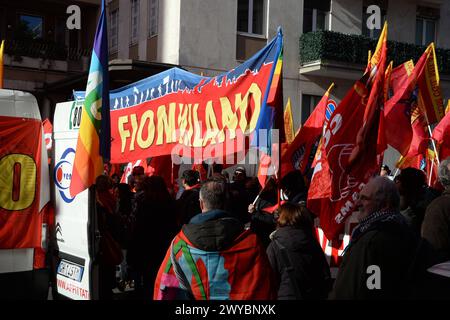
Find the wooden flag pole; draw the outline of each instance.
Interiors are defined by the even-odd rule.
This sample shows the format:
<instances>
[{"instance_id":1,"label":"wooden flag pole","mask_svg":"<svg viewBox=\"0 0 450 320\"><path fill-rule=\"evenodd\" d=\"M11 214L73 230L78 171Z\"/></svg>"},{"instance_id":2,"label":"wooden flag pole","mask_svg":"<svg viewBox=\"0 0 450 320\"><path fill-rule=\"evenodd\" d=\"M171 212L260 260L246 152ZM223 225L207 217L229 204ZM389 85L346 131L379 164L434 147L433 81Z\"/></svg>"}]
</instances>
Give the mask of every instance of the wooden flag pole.
<instances>
[{"instance_id":1,"label":"wooden flag pole","mask_svg":"<svg viewBox=\"0 0 450 320\"><path fill-rule=\"evenodd\" d=\"M433 158L431 165L429 179L428 185L430 186L431 182L433 169L434 165L434 160Z\"/></svg>"},{"instance_id":2,"label":"wooden flag pole","mask_svg":"<svg viewBox=\"0 0 450 320\"><path fill-rule=\"evenodd\" d=\"M430 137L433 147L435 153L435 157L434 157L437 161L438 167L440 164L439 157L435 143L434 139L432 138L432 134L431 129L429 124L427 125L430 136ZM434 163L434 158L433 161Z\"/></svg>"}]
</instances>

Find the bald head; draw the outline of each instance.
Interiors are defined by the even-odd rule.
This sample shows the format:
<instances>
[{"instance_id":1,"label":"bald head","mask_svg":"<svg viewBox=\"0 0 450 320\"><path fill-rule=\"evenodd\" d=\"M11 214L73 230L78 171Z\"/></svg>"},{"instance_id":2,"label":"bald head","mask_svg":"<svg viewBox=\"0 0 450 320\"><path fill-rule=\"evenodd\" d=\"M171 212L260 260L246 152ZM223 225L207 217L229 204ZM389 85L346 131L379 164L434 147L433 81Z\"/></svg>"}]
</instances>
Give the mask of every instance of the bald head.
<instances>
[{"instance_id":1,"label":"bald head","mask_svg":"<svg viewBox=\"0 0 450 320\"><path fill-rule=\"evenodd\" d=\"M398 191L394 182L385 177L378 176L370 180L360 193L358 205L360 208L360 213L359 220L360 220L377 211L384 210L393 210L398 211L399 209L400 197Z\"/></svg>"}]
</instances>

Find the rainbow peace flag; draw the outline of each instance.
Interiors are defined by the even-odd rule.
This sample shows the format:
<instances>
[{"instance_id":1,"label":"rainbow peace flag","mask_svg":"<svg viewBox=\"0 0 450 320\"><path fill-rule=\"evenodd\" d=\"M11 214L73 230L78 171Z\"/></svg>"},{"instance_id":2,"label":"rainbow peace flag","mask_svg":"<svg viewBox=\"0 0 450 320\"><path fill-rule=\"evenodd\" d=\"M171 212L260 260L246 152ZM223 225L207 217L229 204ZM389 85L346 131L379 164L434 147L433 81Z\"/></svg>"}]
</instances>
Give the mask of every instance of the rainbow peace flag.
<instances>
[{"instance_id":1,"label":"rainbow peace flag","mask_svg":"<svg viewBox=\"0 0 450 320\"><path fill-rule=\"evenodd\" d=\"M75 157L73 167L70 189L71 196L74 196L91 186L95 181L96 177L103 173L103 160L110 160L110 118L108 68L108 53L107 30L105 8L105 2L103 0L101 15L97 27L85 95Z\"/></svg>"}]
</instances>

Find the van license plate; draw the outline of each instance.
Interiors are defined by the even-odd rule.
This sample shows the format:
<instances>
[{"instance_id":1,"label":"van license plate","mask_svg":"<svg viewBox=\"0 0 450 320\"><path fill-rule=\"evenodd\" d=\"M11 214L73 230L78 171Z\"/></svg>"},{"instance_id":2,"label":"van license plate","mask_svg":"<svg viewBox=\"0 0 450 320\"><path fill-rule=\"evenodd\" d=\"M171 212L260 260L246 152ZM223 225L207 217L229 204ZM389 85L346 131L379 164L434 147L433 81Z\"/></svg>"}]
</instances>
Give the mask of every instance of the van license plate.
<instances>
[{"instance_id":1,"label":"van license plate","mask_svg":"<svg viewBox=\"0 0 450 320\"><path fill-rule=\"evenodd\" d=\"M61 261L58 267L57 273L75 281L80 282L81 282L82 277L84 269L84 267L69 262L65 260L61 260Z\"/></svg>"}]
</instances>

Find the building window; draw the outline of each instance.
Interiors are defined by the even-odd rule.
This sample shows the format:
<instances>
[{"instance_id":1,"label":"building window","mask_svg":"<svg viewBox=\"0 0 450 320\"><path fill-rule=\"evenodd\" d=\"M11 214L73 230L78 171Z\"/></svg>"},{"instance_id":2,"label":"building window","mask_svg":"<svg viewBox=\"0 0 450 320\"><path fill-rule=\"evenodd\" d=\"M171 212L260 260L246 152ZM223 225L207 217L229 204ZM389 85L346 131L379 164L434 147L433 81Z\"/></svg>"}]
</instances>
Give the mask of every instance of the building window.
<instances>
[{"instance_id":1,"label":"building window","mask_svg":"<svg viewBox=\"0 0 450 320\"><path fill-rule=\"evenodd\" d=\"M330 0L313 0L315 1L308 0L304 1L303 26L303 33L314 31L323 30L328 30L330 6Z\"/></svg>"},{"instance_id":2,"label":"building window","mask_svg":"<svg viewBox=\"0 0 450 320\"><path fill-rule=\"evenodd\" d=\"M302 125L304 124L314 109L321 99L323 97L314 95L303 94L302 97L301 117L301 121Z\"/></svg>"},{"instance_id":3,"label":"building window","mask_svg":"<svg viewBox=\"0 0 450 320\"><path fill-rule=\"evenodd\" d=\"M158 34L158 0L150 0L149 3L149 36L154 36Z\"/></svg>"},{"instance_id":4,"label":"building window","mask_svg":"<svg viewBox=\"0 0 450 320\"><path fill-rule=\"evenodd\" d=\"M110 52L114 52L118 50L118 26L119 10L117 9L110 13Z\"/></svg>"},{"instance_id":5,"label":"building window","mask_svg":"<svg viewBox=\"0 0 450 320\"><path fill-rule=\"evenodd\" d=\"M55 27L54 38L56 43L59 44L66 44L66 18L64 17L57 17L55 23Z\"/></svg>"},{"instance_id":6,"label":"building window","mask_svg":"<svg viewBox=\"0 0 450 320\"><path fill-rule=\"evenodd\" d=\"M139 21L139 0L131 0L131 37L130 41L132 45L133 44L136 43L138 39Z\"/></svg>"},{"instance_id":7,"label":"building window","mask_svg":"<svg viewBox=\"0 0 450 320\"><path fill-rule=\"evenodd\" d=\"M19 15L19 23L18 27L16 31L15 38L20 39L34 40L43 38L43 18L39 16L25 15Z\"/></svg>"},{"instance_id":8,"label":"building window","mask_svg":"<svg viewBox=\"0 0 450 320\"><path fill-rule=\"evenodd\" d=\"M417 10L416 25L416 30L415 43L418 45L424 45L424 46L428 45L432 42L436 42L436 35L437 31L436 29L437 23L439 19L439 9L435 8L424 7L418 6Z\"/></svg>"},{"instance_id":9,"label":"building window","mask_svg":"<svg viewBox=\"0 0 450 320\"><path fill-rule=\"evenodd\" d=\"M264 25L264 15L265 11L264 4L264 0L238 0L237 26L237 31L246 33L259 35L263 35Z\"/></svg>"}]
</instances>

